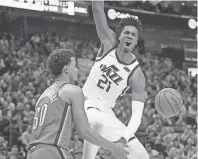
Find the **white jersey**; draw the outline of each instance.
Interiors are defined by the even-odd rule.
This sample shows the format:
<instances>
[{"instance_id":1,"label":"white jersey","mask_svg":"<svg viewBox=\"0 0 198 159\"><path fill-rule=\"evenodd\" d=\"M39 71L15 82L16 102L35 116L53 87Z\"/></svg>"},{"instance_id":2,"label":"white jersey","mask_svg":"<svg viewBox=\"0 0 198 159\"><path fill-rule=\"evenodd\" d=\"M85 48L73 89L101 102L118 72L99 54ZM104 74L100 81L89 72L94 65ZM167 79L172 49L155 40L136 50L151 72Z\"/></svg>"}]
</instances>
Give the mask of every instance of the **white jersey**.
<instances>
[{"instance_id":1,"label":"white jersey","mask_svg":"<svg viewBox=\"0 0 198 159\"><path fill-rule=\"evenodd\" d=\"M97 101L101 101L104 103L108 103L109 107L114 107L116 102L117 98L125 94L128 89L129 87L130 89L129 81L130 77L139 65L138 61L136 60L135 55L131 54L134 56L134 60L129 64L125 64L120 61L119 60L116 53L117 48L113 48L106 54L99 59L97 59L91 70L86 82L83 87L83 90L85 97L97 103Z\"/></svg>"}]
</instances>

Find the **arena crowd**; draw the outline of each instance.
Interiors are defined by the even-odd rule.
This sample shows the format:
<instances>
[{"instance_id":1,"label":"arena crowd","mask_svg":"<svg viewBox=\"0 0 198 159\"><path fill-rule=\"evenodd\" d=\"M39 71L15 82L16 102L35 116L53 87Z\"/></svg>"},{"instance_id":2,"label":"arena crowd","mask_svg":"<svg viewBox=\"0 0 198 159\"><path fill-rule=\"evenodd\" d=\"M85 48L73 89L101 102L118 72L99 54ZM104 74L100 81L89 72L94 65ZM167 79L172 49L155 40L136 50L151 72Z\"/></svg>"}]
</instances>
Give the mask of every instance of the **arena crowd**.
<instances>
[{"instance_id":1,"label":"arena crowd","mask_svg":"<svg viewBox=\"0 0 198 159\"><path fill-rule=\"evenodd\" d=\"M94 62L98 49L98 42L91 39L85 39L81 40L64 36L59 36L55 34L47 33L31 35L26 40L16 36L11 33L2 33L0 36L0 121L0 158L7 156L8 159L25 159L27 150L27 146L30 140L31 130L34 114L34 107L38 98L45 89L53 82L53 78L49 75L45 65L47 57L53 49L60 48L72 48L76 53L76 57L79 59L80 73L79 85L82 87L89 72L90 66L85 66ZM197 76L193 76L185 71L180 69L175 66L171 59L159 56L154 53L147 52L141 55L137 54L138 59L145 74L147 79L146 94L147 99L145 105L144 113L141 125L137 135L149 153L151 159L196 159L197 141L197 120L196 116L197 108ZM183 103L185 107L185 112L173 118L165 119L157 113L154 104L155 97L158 91L166 87L170 87L178 90L181 94L183 98ZM115 114L123 123L127 124L131 115L130 102L131 94L130 90L123 98L118 100L116 107L114 109ZM75 159L81 159L82 155L83 141L77 133L74 127L74 131L70 145L70 151ZM95 158L102 159L103 154L101 150Z\"/></svg>"}]
</instances>

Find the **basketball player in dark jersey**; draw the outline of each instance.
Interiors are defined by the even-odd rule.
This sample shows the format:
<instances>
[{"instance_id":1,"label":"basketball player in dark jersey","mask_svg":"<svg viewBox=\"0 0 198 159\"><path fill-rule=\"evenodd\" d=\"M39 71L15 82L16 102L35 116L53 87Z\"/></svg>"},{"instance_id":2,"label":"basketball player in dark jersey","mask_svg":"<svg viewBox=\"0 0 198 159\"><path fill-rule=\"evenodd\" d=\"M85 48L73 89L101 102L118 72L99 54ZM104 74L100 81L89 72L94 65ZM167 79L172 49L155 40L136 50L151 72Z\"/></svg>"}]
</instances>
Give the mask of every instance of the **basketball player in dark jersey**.
<instances>
[{"instance_id":1,"label":"basketball player in dark jersey","mask_svg":"<svg viewBox=\"0 0 198 159\"><path fill-rule=\"evenodd\" d=\"M54 51L47 59L47 66L49 70L55 78L55 82L48 88L46 89L40 97L35 107L35 115L33 123L32 134L32 138L28 148L29 149L27 159L73 159L69 152L68 146L72 132L72 122L74 121L76 129L81 137L90 142L97 145L109 150L119 159L125 159L128 153L123 145L124 144L118 144L112 143L103 138L97 133L91 129L89 125L88 120L84 111L84 96L82 91L80 87L73 85L78 78L78 70L76 66L76 60L71 50L59 49Z\"/></svg>"}]
</instances>

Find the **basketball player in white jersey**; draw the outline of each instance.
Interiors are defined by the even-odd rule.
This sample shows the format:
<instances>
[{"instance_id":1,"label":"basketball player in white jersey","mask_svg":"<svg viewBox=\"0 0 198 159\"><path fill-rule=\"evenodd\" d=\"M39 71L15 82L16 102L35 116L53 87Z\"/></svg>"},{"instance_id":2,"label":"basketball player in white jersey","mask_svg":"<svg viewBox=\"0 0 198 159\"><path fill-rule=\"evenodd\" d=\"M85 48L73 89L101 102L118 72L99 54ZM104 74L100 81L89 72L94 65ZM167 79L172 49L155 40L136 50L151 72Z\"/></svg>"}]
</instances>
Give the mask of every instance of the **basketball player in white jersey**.
<instances>
[{"instance_id":1,"label":"basketball player in white jersey","mask_svg":"<svg viewBox=\"0 0 198 159\"><path fill-rule=\"evenodd\" d=\"M115 34L108 26L104 10L104 1L93 1L92 6L93 14L97 32L101 42L101 47L98 55L85 84L84 83L83 91L86 98L85 103L85 108L91 127L101 134L105 138L111 141L127 144L129 153L128 159L148 159L149 155L143 146L139 141L134 134L137 130L141 122L141 119L144 107L145 97L145 77L134 54L132 53L140 37L142 28L141 23L138 19L132 18L123 19L120 23L120 33L117 37ZM132 116L127 127L118 119L116 117L112 109L115 106L117 98L125 94L125 92L132 86L132 100L131 104L132 112ZM83 159L93 159L96 157L99 147L86 141L84 142Z\"/></svg>"}]
</instances>

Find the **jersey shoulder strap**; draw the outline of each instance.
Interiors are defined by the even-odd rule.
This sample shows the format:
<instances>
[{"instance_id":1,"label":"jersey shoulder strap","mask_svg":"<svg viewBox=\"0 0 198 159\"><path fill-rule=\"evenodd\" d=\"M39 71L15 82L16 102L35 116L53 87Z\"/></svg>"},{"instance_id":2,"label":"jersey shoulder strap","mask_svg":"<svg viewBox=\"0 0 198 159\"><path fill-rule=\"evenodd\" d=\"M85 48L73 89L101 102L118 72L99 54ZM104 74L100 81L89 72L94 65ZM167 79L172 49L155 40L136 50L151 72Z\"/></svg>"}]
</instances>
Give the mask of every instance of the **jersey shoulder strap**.
<instances>
[{"instance_id":1,"label":"jersey shoulder strap","mask_svg":"<svg viewBox=\"0 0 198 159\"><path fill-rule=\"evenodd\" d=\"M101 60L105 57L118 46L116 45L110 49L110 50L105 53L104 52L104 45L100 45L102 46L100 47L98 55L103 55L101 56L97 56L95 62L97 62Z\"/></svg>"},{"instance_id":2,"label":"jersey shoulder strap","mask_svg":"<svg viewBox=\"0 0 198 159\"><path fill-rule=\"evenodd\" d=\"M53 88L55 83L51 85L51 86L47 88L39 98L37 102L35 107L39 104L41 100L45 98L46 96L52 92L55 92L52 94L56 94L59 95L59 92L60 88L66 84L68 83L65 82L60 84L59 84L57 88L56 87L53 91L50 89L53 89L52 86Z\"/></svg>"},{"instance_id":3,"label":"jersey shoulder strap","mask_svg":"<svg viewBox=\"0 0 198 159\"><path fill-rule=\"evenodd\" d=\"M65 104L70 106L72 105L62 99L60 96L59 91L64 85L69 84L65 82L61 84L60 84L58 88L57 87L57 92L56 90L58 97L59 95L59 98L65 102Z\"/></svg>"},{"instance_id":4,"label":"jersey shoulder strap","mask_svg":"<svg viewBox=\"0 0 198 159\"><path fill-rule=\"evenodd\" d=\"M57 91L58 93L59 91L64 85L69 84L65 82L61 84L60 85L58 88Z\"/></svg>"},{"instance_id":5,"label":"jersey shoulder strap","mask_svg":"<svg viewBox=\"0 0 198 159\"><path fill-rule=\"evenodd\" d=\"M69 83L64 82L60 84L59 85L56 90L56 94L60 97L60 96L59 92L62 87L67 84Z\"/></svg>"}]
</instances>

